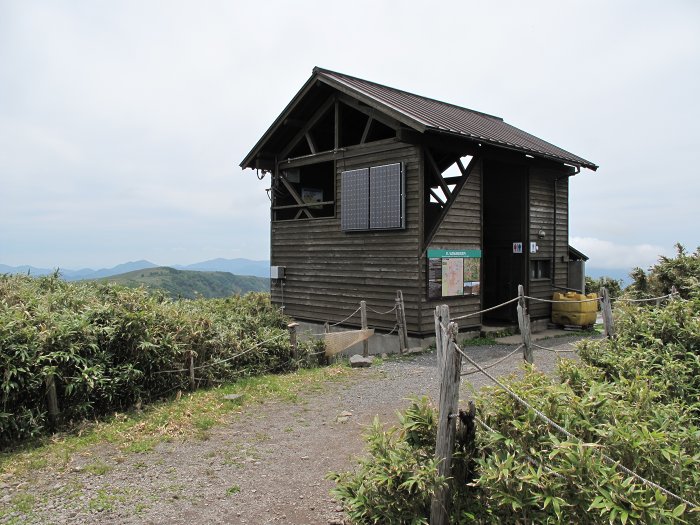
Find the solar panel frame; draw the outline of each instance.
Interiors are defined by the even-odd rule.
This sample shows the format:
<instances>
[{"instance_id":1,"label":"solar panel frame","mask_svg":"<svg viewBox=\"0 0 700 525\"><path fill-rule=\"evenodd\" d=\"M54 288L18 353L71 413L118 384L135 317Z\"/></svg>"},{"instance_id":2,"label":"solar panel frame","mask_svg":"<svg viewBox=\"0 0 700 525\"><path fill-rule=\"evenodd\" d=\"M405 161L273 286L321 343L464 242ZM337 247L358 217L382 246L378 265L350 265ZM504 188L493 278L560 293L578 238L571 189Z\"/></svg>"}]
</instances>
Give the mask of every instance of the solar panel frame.
<instances>
[{"instance_id":1,"label":"solar panel frame","mask_svg":"<svg viewBox=\"0 0 700 525\"><path fill-rule=\"evenodd\" d=\"M371 167L369 177L369 229L405 229L404 203L405 199L403 170L401 162L385 165Z\"/></svg>"},{"instance_id":2,"label":"solar panel frame","mask_svg":"<svg viewBox=\"0 0 700 525\"><path fill-rule=\"evenodd\" d=\"M341 231L360 231L369 229L369 218L370 196L369 184L370 168L350 170L341 172Z\"/></svg>"}]
</instances>

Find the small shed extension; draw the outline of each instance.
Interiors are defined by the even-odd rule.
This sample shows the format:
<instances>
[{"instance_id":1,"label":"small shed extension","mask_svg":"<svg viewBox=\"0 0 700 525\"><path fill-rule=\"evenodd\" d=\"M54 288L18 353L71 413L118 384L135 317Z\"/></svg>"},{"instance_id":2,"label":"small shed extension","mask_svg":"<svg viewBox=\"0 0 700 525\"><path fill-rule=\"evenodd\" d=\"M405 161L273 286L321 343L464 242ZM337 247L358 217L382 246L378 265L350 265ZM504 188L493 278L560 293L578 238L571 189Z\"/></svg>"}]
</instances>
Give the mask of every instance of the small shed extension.
<instances>
[{"instance_id":1,"label":"small shed extension","mask_svg":"<svg viewBox=\"0 0 700 525\"><path fill-rule=\"evenodd\" d=\"M271 176L271 265L284 267L284 278L272 280L272 299L294 318L320 322L339 322L355 309L360 300L368 301L370 326L390 330L394 325L394 317L373 313L392 308L397 289L403 292L409 334L421 336L434 332L433 309L438 304L448 302L455 317L495 305L515 296L520 283L529 295L546 298L556 289L569 288L568 181L583 168L597 170L596 164L523 131L494 116L316 67L308 80L240 164ZM550 307L545 302L529 305L533 318L550 316ZM515 309L498 309L490 317L508 322L514 319ZM461 328L477 328L484 320L479 315L463 321Z\"/></svg>"}]
</instances>

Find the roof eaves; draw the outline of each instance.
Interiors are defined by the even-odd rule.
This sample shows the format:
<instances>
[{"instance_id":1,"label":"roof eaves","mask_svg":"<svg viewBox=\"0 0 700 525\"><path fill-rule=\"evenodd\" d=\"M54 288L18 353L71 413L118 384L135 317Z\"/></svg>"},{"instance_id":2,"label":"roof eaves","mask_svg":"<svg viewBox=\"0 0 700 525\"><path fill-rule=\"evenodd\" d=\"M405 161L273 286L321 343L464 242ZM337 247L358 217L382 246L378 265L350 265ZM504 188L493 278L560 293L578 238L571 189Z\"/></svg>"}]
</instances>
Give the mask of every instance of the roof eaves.
<instances>
[{"instance_id":1,"label":"roof eaves","mask_svg":"<svg viewBox=\"0 0 700 525\"><path fill-rule=\"evenodd\" d=\"M249 168L251 163L262 147L282 124L297 104L307 93L313 86L316 80L315 72L307 81L287 105L254 146L239 165L243 169Z\"/></svg>"},{"instance_id":2,"label":"roof eaves","mask_svg":"<svg viewBox=\"0 0 700 525\"><path fill-rule=\"evenodd\" d=\"M514 151L536 155L549 160L553 160L567 164L582 167L596 171L598 166L581 158L568 158L550 154L531 148L527 148L504 141L486 138L482 136L477 135L454 130L445 130L435 127L429 127L431 131L464 137L487 144Z\"/></svg>"}]
</instances>

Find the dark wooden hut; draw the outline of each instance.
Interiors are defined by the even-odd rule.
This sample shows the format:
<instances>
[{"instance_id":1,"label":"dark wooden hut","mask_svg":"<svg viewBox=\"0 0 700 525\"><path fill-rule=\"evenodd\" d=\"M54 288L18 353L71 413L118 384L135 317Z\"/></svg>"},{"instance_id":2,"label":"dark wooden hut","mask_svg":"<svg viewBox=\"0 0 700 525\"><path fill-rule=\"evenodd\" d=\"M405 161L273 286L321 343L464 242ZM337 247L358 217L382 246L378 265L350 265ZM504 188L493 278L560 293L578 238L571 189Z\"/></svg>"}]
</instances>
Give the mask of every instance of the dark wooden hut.
<instances>
[{"instance_id":1,"label":"dark wooden hut","mask_svg":"<svg viewBox=\"0 0 700 525\"><path fill-rule=\"evenodd\" d=\"M497 305L517 295L517 284L524 284L527 295L549 298L554 290L568 288L569 237L568 180L583 168L597 170L597 165L512 126L500 118L317 67L309 79L241 163L241 167L271 174L271 265L284 268L284 278L273 279L271 287L273 302L284 306L287 314L300 320L337 322L349 315L363 298L369 304L369 326L391 329L396 319L373 312L392 308L397 289L403 290L409 334L420 336L434 333L433 307L441 303L449 304L454 317ZM462 320L460 329L475 328L488 319L515 320L515 306ZM533 301L529 307L532 318L549 317L550 305Z\"/></svg>"}]
</instances>

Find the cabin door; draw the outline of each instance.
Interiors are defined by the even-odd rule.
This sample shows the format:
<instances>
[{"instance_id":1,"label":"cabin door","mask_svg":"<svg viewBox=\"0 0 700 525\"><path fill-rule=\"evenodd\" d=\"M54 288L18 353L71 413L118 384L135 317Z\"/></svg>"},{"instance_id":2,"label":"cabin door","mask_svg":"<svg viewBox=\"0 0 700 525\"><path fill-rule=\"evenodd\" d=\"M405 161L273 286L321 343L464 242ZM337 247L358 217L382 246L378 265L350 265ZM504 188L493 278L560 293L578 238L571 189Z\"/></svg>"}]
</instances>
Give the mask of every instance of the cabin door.
<instances>
[{"instance_id":1,"label":"cabin door","mask_svg":"<svg viewBox=\"0 0 700 525\"><path fill-rule=\"evenodd\" d=\"M483 308L493 307L517 296L519 283L527 287L527 213L528 169L524 166L487 160L484 164L483 189L483 262L484 266L483 287ZM485 314L484 319L506 322L517 322L516 304L514 303ZM521 243L522 251L518 254L518 249L514 247L514 243Z\"/></svg>"}]
</instances>

